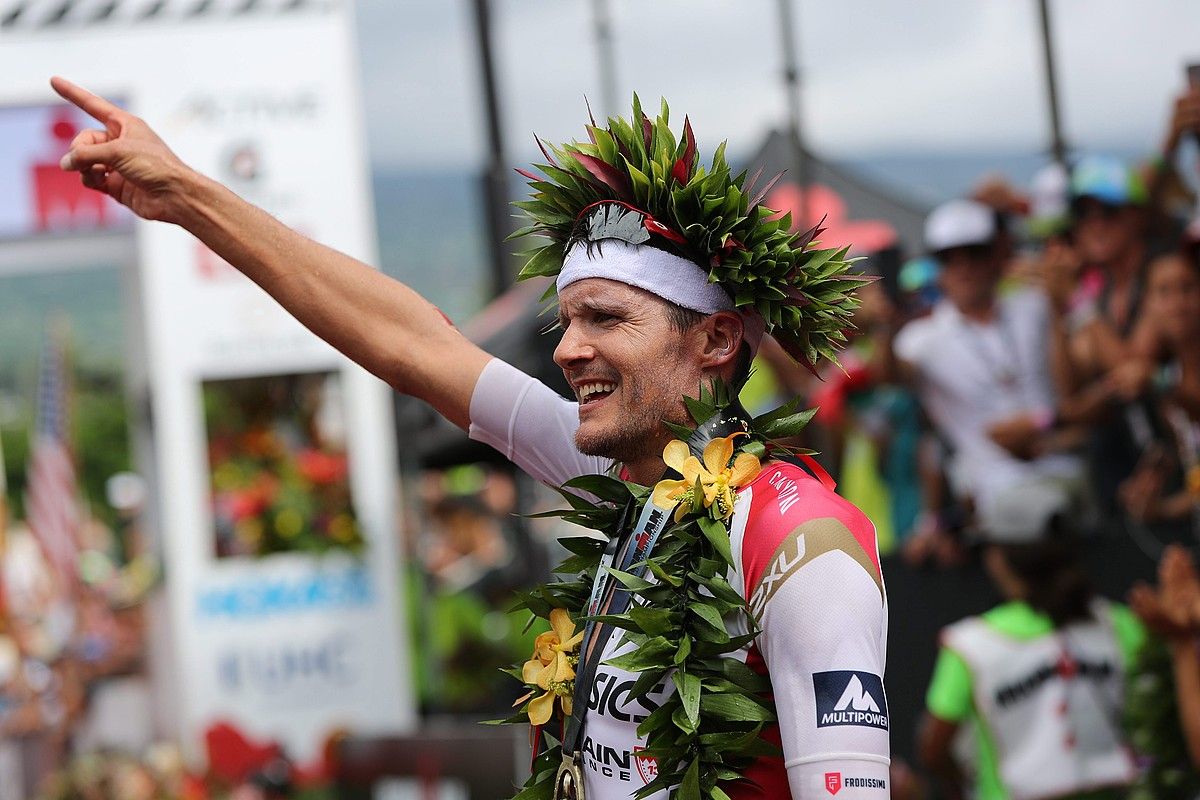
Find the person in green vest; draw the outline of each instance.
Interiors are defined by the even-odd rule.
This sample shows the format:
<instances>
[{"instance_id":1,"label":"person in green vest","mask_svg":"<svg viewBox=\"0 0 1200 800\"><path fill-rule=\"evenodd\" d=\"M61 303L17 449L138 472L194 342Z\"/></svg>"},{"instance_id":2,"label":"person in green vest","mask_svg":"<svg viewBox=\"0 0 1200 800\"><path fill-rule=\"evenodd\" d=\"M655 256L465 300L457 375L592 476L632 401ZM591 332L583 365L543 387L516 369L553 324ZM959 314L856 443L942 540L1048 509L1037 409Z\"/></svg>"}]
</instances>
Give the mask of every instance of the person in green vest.
<instances>
[{"instance_id":1,"label":"person in green vest","mask_svg":"<svg viewBox=\"0 0 1200 800\"><path fill-rule=\"evenodd\" d=\"M1051 485L1034 485L1020 496L996 505L979 525L985 543L982 557L989 576L1006 601L982 615L969 617L945 628L926 700L927 711L919 737L920 760L944 781L948 797L984 800L1040 800L1044 798L1118 798L1138 772L1122 728L1125 678L1147 634L1130 609L1095 595L1079 559L1081 545L1068 525L1073 511L1066 495Z\"/></svg>"}]
</instances>

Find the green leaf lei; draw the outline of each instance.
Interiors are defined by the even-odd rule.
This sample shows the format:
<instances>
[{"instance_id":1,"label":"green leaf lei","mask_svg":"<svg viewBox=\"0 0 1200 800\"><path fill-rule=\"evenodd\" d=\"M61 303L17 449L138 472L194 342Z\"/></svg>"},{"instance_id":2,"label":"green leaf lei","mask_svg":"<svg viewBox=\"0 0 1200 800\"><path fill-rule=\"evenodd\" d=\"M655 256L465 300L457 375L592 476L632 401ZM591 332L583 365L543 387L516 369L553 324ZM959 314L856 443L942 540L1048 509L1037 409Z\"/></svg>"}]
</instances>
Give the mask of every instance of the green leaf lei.
<instances>
[{"instance_id":1,"label":"green leaf lei","mask_svg":"<svg viewBox=\"0 0 1200 800\"><path fill-rule=\"evenodd\" d=\"M1127 696L1124 722L1133 750L1150 761L1129 790L1128 800L1191 800L1200 794L1200 776L1191 767L1185 738L1180 727L1171 657L1165 642L1152 636L1139 653L1127 685Z\"/></svg>"},{"instance_id":2,"label":"green leaf lei","mask_svg":"<svg viewBox=\"0 0 1200 800\"><path fill-rule=\"evenodd\" d=\"M775 718L769 680L746 666L734 654L754 641L759 629L744 600L725 578L732 564L727 523L729 514L698 502L664 532L645 564L653 581L613 569L612 574L636 599L627 613L594 617L624 630L626 638L637 645L633 651L604 663L639 674L630 695L642 696L669 676L676 690L637 729L647 740L647 749L638 754L657 759L658 776L633 796L640 799L664 788L681 800L729 800L721 785L738 780L755 758L779 753L777 748L760 737L765 726ZM676 426L672 429L697 454L712 437L711 422L721 417L738 419L739 445L734 454L747 453L764 460L773 453L795 452L776 440L796 435L813 416L800 408L800 399L746 423L729 389L719 383L686 402L697 427ZM552 610L564 607L580 625L606 540L579 535L559 540L572 555L553 571L565 578L519 594L517 608L528 610L536 618L548 619ZM607 538L618 534L623 508L631 499L639 508L650 498L651 488L605 475L587 475L568 482L561 491L571 508L544 514L602 532ZM561 746L548 730L543 730L549 748L534 759L531 777L513 800L547 800L552 797L555 772L561 760ZM527 723L527 703L505 723ZM728 629L733 621L742 621L748 633L732 636ZM507 671L521 681L521 664ZM579 496L576 492L590 493L599 503Z\"/></svg>"}]
</instances>

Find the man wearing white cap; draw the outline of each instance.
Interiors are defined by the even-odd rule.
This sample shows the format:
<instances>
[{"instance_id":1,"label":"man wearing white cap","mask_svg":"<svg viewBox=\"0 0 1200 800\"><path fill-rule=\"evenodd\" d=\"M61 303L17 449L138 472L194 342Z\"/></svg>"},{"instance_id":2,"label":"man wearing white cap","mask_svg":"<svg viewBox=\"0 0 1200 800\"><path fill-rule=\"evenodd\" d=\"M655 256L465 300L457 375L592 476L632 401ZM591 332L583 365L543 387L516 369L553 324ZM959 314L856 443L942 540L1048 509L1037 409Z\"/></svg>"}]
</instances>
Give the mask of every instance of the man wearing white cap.
<instances>
[{"instance_id":1,"label":"man wearing white cap","mask_svg":"<svg viewBox=\"0 0 1200 800\"><path fill-rule=\"evenodd\" d=\"M1019 492L1023 485L1052 479L1074 491L1082 473L1078 459L1055 451L1056 408L1047 349L1048 309L1042 294L1028 290L1001 297L997 290L1004 264L996 245L999 221L994 211L972 200L953 200L938 207L928 217L925 228L926 246L941 265L939 280L944 296L928 317L912 321L897 334L893 351L902 371L912 380L934 425L951 450L948 478L958 498L971 501L981 514L1007 492Z\"/></svg>"},{"instance_id":2,"label":"man wearing white cap","mask_svg":"<svg viewBox=\"0 0 1200 800\"><path fill-rule=\"evenodd\" d=\"M296 233L180 162L142 121L59 78L54 89L106 126L80 135L62 162L89 186L113 196L143 217L180 224L256 282L308 327L396 389L422 398L477 439L493 445L536 478L599 498L573 497L574 519L601 529L605 539L574 539L569 577L529 594L525 606L551 623L519 673L530 692L518 702L542 745L528 787L557 798L665 798L672 789L703 798L884 798L888 796L888 717L882 679L886 639L886 599L871 522L833 492L827 475L806 472L776 441L807 421L796 404L752 420L737 406L735 390L764 331L806 365L833 354L855 305L844 252L811 247L816 231L794 235L729 168L720 147L708 168L700 163L689 123L678 140L669 128L666 105L652 122L635 99L633 117L587 128L590 141L546 149L540 176L525 172L535 195L521 206L545 243L533 249L521 277L555 276L562 339L554 355L578 399L572 403L468 342L432 305L398 282Z\"/></svg>"}]
</instances>

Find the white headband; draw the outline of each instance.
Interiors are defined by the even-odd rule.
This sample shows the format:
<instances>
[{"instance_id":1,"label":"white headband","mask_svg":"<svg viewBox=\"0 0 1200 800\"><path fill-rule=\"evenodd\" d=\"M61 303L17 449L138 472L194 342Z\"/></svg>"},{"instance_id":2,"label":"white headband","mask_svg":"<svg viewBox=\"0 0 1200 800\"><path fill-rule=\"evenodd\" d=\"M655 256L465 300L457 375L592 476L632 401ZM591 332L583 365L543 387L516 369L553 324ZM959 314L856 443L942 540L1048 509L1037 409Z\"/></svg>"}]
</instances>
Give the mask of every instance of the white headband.
<instances>
[{"instance_id":1,"label":"white headband","mask_svg":"<svg viewBox=\"0 0 1200 800\"><path fill-rule=\"evenodd\" d=\"M720 285L709 281L707 272L694 262L655 247L634 245L618 239L607 239L590 244L581 241L574 244L568 252L556 282L558 292L573 283L589 278L601 278L616 281L642 289L676 305L704 314L736 310L733 301ZM744 325L743 340L756 352L766 327L759 314L751 308L740 312Z\"/></svg>"},{"instance_id":2,"label":"white headband","mask_svg":"<svg viewBox=\"0 0 1200 800\"><path fill-rule=\"evenodd\" d=\"M590 243L576 242L568 252L556 283L559 292L574 282L589 278L604 278L640 288L679 306L705 314L735 309L732 300L719 284L708 282L708 274L693 262L655 247L634 245L618 239L607 239L599 242Z\"/></svg>"}]
</instances>

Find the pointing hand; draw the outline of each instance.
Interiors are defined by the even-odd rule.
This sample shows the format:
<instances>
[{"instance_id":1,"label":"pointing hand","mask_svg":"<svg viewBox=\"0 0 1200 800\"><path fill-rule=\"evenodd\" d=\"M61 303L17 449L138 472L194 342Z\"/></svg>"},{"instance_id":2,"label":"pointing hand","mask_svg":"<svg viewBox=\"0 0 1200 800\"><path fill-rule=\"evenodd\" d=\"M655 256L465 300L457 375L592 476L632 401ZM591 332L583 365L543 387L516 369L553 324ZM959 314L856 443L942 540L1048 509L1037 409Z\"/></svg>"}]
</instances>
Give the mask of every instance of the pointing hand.
<instances>
[{"instance_id":1,"label":"pointing hand","mask_svg":"<svg viewBox=\"0 0 1200 800\"><path fill-rule=\"evenodd\" d=\"M182 179L189 170L144 121L100 97L60 77L53 77L50 84L59 95L100 122L104 128L84 130L76 136L61 162L62 169L78 171L85 186L105 193L144 219L175 222L175 202Z\"/></svg>"}]
</instances>

